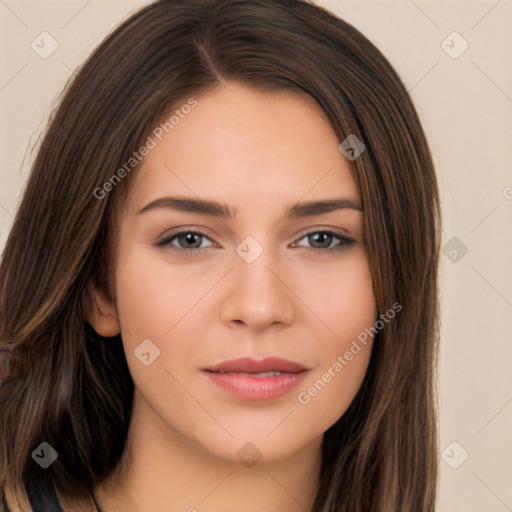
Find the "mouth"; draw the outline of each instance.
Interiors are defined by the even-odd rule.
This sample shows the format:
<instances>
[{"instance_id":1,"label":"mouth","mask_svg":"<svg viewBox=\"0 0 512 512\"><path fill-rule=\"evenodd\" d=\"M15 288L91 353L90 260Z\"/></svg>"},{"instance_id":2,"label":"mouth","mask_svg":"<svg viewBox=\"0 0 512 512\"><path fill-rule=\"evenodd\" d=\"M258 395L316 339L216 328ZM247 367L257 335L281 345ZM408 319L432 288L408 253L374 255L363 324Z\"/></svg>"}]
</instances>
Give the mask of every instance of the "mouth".
<instances>
[{"instance_id":1,"label":"mouth","mask_svg":"<svg viewBox=\"0 0 512 512\"><path fill-rule=\"evenodd\" d=\"M204 370L219 373L242 373L257 374L274 372L275 373L298 373L309 369L305 366L290 360L274 357L269 357L261 360L256 360L248 358L243 358L221 362L215 366L206 369Z\"/></svg>"},{"instance_id":2,"label":"mouth","mask_svg":"<svg viewBox=\"0 0 512 512\"><path fill-rule=\"evenodd\" d=\"M243 400L252 401L264 401L273 400L283 396L294 388L303 380L309 369L303 365L289 360L271 357L258 361L246 358L222 362L215 366L203 370L208 376L211 382L229 394Z\"/></svg>"}]
</instances>

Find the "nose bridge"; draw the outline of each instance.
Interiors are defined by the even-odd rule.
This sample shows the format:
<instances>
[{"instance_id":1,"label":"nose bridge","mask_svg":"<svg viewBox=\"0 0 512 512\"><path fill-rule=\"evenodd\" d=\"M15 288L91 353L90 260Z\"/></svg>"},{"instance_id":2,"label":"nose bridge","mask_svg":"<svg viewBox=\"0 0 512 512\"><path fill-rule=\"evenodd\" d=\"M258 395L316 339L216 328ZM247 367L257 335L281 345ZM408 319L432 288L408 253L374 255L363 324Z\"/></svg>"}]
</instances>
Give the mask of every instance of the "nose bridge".
<instances>
[{"instance_id":1,"label":"nose bridge","mask_svg":"<svg viewBox=\"0 0 512 512\"><path fill-rule=\"evenodd\" d=\"M231 277L233 284L221 307L221 316L224 322L242 322L255 329L262 329L266 326L276 323L290 324L294 320L296 313L292 294L285 284L286 280L283 275L279 280L275 274L280 274L281 265L277 253L270 247L265 247L252 237L246 237L236 249L236 255L234 268Z\"/></svg>"}]
</instances>

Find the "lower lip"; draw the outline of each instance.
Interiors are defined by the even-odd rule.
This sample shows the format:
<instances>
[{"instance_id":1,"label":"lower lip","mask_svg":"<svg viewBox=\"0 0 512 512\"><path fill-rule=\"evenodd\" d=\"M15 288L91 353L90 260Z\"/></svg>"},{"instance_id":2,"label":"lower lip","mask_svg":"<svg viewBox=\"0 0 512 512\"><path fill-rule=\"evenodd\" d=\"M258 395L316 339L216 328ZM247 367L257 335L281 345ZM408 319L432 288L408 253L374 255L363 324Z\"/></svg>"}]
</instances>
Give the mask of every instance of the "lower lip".
<instances>
[{"instance_id":1,"label":"lower lip","mask_svg":"<svg viewBox=\"0 0 512 512\"><path fill-rule=\"evenodd\" d=\"M307 371L303 371L298 373L282 373L279 375L264 377L252 377L245 374L235 373L222 373L207 371L207 373L214 384L233 395L243 400L256 401L266 401L276 399L284 395L298 385L305 377Z\"/></svg>"}]
</instances>

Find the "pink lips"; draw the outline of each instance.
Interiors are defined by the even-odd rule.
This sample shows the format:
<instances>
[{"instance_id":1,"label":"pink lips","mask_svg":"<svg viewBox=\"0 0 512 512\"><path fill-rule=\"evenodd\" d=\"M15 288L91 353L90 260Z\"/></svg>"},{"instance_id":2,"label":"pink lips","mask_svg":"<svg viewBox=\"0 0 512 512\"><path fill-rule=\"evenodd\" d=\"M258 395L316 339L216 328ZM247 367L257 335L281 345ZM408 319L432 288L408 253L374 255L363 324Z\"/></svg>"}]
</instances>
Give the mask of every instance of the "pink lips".
<instances>
[{"instance_id":1,"label":"pink lips","mask_svg":"<svg viewBox=\"0 0 512 512\"><path fill-rule=\"evenodd\" d=\"M204 370L208 375L213 383L233 395L244 400L257 401L271 400L281 397L301 382L309 369L293 361L272 357L258 361L247 358L238 359L224 362Z\"/></svg>"}]
</instances>

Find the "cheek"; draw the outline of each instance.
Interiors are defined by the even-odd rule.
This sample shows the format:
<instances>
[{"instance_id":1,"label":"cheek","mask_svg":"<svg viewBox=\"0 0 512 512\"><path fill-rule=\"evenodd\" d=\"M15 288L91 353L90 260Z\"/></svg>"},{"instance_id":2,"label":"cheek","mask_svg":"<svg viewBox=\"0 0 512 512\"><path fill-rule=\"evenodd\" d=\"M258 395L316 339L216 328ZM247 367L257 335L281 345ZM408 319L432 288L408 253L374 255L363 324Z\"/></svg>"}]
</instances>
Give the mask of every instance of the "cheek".
<instances>
[{"instance_id":1,"label":"cheek","mask_svg":"<svg viewBox=\"0 0 512 512\"><path fill-rule=\"evenodd\" d=\"M205 292L198 288L199 278L188 277L186 272L178 267L174 268L155 257L150 258L146 249L124 253L124 258L119 261L116 276L117 309L122 327L122 339L130 371L137 386L143 389L152 389L162 378L164 368L174 373L175 369L173 362L191 360L190 353L194 349L190 339L186 339L187 333L180 330L193 315L194 306ZM149 361L155 361L148 366L143 363L148 362L140 359L141 346L146 346L142 354L150 353ZM164 375L163 382L168 381Z\"/></svg>"},{"instance_id":2,"label":"cheek","mask_svg":"<svg viewBox=\"0 0 512 512\"><path fill-rule=\"evenodd\" d=\"M191 274L188 269L182 266L171 265L162 258L156 258L145 249L126 254L124 259L118 264L116 291L118 299L117 304L122 325L128 331L136 333L140 336L149 337L153 336L157 339L165 339L175 326L194 306L208 290L212 276L196 270Z\"/></svg>"},{"instance_id":3,"label":"cheek","mask_svg":"<svg viewBox=\"0 0 512 512\"><path fill-rule=\"evenodd\" d=\"M370 271L362 249L356 248L340 261L323 265L317 265L308 272L308 279L301 279L296 285L300 296L308 307L316 316L318 320L318 338L325 343L325 348L342 348L347 339L357 336L366 327L375 323L377 312Z\"/></svg>"},{"instance_id":4,"label":"cheek","mask_svg":"<svg viewBox=\"0 0 512 512\"><path fill-rule=\"evenodd\" d=\"M303 293L316 308L314 311L321 320L315 340L315 352L318 356L318 366L298 392L297 401L307 414L317 418L325 430L331 426L343 415L355 396L363 380L370 358L372 346L372 338L370 328L374 326L377 316L377 311L370 272L366 259L362 252L355 252L344 261L344 265L333 266L329 272L322 272L317 275L314 283L303 289Z\"/></svg>"}]
</instances>

